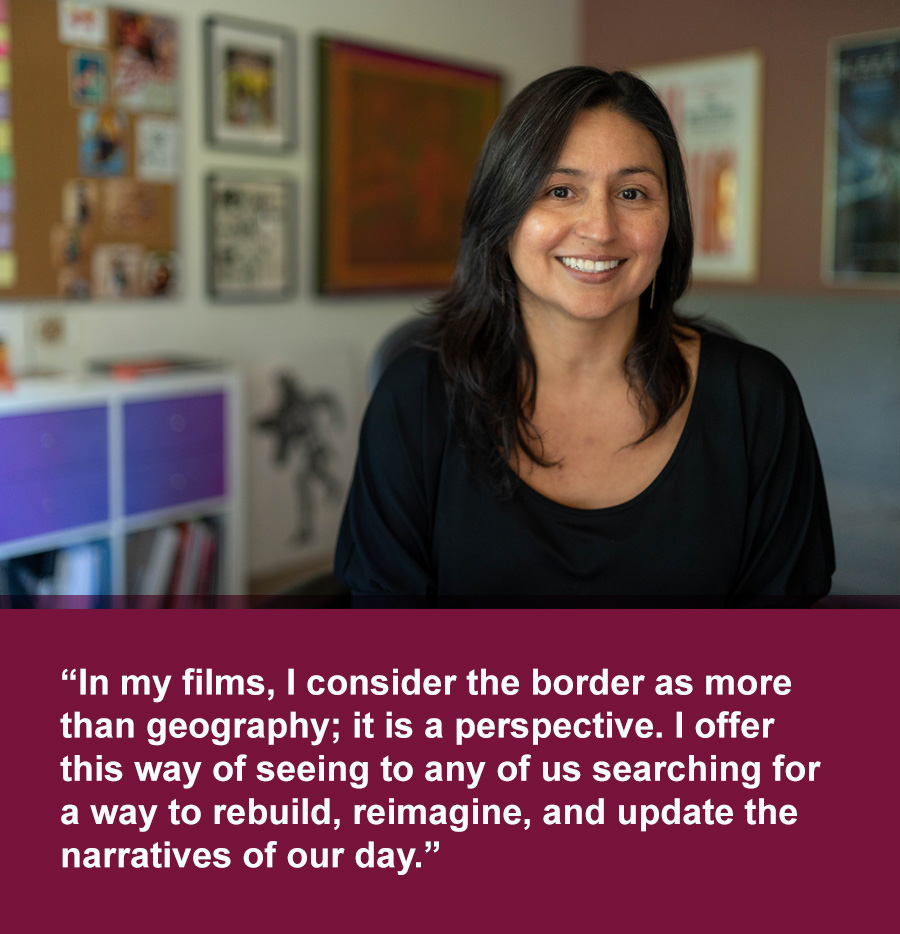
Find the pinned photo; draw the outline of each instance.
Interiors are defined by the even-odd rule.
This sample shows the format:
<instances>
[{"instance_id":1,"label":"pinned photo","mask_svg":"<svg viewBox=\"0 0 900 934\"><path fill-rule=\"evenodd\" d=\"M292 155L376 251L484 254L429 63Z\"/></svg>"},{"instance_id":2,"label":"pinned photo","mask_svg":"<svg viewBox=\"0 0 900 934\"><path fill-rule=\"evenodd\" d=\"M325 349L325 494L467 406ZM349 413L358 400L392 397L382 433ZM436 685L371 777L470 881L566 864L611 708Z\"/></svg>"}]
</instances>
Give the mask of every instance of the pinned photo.
<instances>
[{"instance_id":1,"label":"pinned photo","mask_svg":"<svg viewBox=\"0 0 900 934\"><path fill-rule=\"evenodd\" d=\"M166 182L176 180L178 172L179 139L177 123L173 120L150 118L136 120L135 131L135 173L141 179Z\"/></svg>"},{"instance_id":2,"label":"pinned photo","mask_svg":"<svg viewBox=\"0 0 900 934\"><path fill-rule=\"evenodd\" d=\"M96 180L75 179L64 183L62 194L62 218L67 225L81 226L89 225L97 219L99 203L99 184Z\"/></svg>"},{"instance_id":3,"label":"pinned photo","mask_svg":"<svg viewBox=\"0 0 900 934\"><path fill-rule=\"evenodd\" d=\"M69 52L69 85L70 101L73 106L99 106L106 103L108 94L108 73L106 57L103 52L78 49Z\"/></svg>"},{"instance_id":4,"label":"pinned photo","mask_svg":"<svg viewBox=\"0 0 900 934\"><path fill-rule=\"evenodd\" d=\"M127 119L123 114L111 108L107 107L94 111L83 111L79 116L79 165L80 173L87 176L114 176L123 175L126 170L126 161Z\"/></svg>"},{"instance_id":5,"label":"pinned photo","mask_svg":"<svg viewBox=\"0 0 900 934\"><path fill-rule=\"evenodd\" d=\"M79 2L72 0L58 0L58 21L59 41L65 44L83 44L101 46L107 43L107 12L105 8L95 3Z\"/></svg>"},{"instance_id":6,"label":"pinned photo","mask_svg":"<svg viewBox=\"0 0 900 934\"><path fill-rule=\"evenodd\" d=\"M110 10L113 53L112 78L113 92L117 105L130 110L170 112L176 110L177 46L177 31L174 19L119 10Z\"/></svg>"},{"instance_id":7,"label":"pinned photo","mask_svg":"<svg viewBox=\"0 0 900 934\"><path fill-rule=\"evenodd\" d=\"M143 295L154 298L170 297L177 292L176 263L176 256L174 252L165 250L150 251L145 257L142 276L143 282Z\"/></svg>"},{"instance_id":8,"label":"pinned photo","mask_svg":"<svg viewBox=\"0 0 900 934\"><path fill-rule=\"evenodd\" d=\"M141 278L144 250L138 245L106 244L97 247L93 250L91 258L92 276L92 295L96 298L114 298L137 297L141 295Z\"/></svg>"}]
</instances>

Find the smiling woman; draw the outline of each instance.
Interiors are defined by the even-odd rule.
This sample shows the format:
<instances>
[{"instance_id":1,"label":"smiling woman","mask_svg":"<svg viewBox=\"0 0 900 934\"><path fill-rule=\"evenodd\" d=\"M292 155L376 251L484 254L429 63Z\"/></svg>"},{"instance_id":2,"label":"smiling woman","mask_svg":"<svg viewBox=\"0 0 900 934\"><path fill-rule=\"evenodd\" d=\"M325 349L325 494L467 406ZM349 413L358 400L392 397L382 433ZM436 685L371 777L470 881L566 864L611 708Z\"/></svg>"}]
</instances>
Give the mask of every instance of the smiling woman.
<instances>
[{"instance_id":1,"label":"smiling woman","mask_svg":"<svg viewBox=\"0 0 900 934\"><path fill-rule=\"evenodd\" d=\"M362 605L484 605L534 603L593 605L807 605L828 591L833 565L831 533L817 454L795 384L782 364L768 353L707 331L676 313L674 306L688 284L692 249L690 211L679 146L666 110L647 85L628 74L574 66L529 84L503 111L485 145L469 192L457 269L451 289L435 303L429 345L407 353L389 369L374 393L362 430L357 466L338 546L336 571Z\"/></svg>"}]
</instances>

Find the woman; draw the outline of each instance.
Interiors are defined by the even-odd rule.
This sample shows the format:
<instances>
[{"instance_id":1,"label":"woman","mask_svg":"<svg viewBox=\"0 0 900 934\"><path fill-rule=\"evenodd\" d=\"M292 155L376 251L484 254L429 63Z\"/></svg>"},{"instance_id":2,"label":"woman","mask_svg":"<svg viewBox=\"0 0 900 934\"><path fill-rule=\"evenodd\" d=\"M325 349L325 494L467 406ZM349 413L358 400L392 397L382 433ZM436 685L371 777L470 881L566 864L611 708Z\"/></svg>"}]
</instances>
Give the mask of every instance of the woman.
<instances>
[{"instance_id":1,"label":"woman","mask_svg":"<svg viewBox=\"0 0 900 934\"><path fill-rule=\"evenodd\" d=\"M475 605L513 602L588 605L808 605L828 591L834 562L830 526L818 457L796 386L784 366L768 353L697 327L675 313L674 305L688 284L692 250L690 212L680 150L667 112L649 87L633 75L575 66L547 75L525 88L503 111L485 145L468 195L458 266L451 288L435 304L431 346L408 352L387 371L373 396L362 429L358 461L338 545L336 572L363 605Z\"/></svg>"}]
</instances>

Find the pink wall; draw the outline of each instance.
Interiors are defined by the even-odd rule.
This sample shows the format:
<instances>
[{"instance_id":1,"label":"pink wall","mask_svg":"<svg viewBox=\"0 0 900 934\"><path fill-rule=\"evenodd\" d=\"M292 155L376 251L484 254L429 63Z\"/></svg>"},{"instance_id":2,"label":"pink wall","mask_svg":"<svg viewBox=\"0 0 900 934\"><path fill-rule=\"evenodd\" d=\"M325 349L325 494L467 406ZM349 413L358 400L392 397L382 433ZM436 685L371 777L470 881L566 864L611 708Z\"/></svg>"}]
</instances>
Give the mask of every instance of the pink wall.
<instances>
[{"instance_id":1,"label":"pink wall","mask_svg":"<svg viewBox=\"0 0 900 934\"><path fill-rule=\"evenodd\" d=\"M584 0L583 61L610 70L754 48L764 53L763 177L759 282L753 288L762 291L828 294L845 298L852 294L890 298L884 291L824 287L820 280L820 264L827 49L828 40L837 36L900 27L900 13L895 0L693 0L630 0L625 7L602 0Z\"/></svg>"}]
</instances>

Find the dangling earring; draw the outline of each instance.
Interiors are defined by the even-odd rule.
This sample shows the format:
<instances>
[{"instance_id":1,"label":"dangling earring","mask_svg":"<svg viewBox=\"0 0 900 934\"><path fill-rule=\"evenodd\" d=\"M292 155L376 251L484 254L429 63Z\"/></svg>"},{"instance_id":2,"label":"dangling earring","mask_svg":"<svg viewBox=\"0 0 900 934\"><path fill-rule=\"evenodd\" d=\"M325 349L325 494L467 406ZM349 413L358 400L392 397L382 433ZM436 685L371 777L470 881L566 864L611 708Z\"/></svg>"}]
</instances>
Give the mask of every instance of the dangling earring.
<instances>
[{"instance_id":1,"label":"dangling earring","mask_svg":"<svg viewBox=\"0 0 900 934\"><path fill-rule=\"evenodd\" d=\"M651 292L649 307L652 311L654 304L655 293L656 279L656 273L652 281Z\"/></svg>"}]
</instances>

